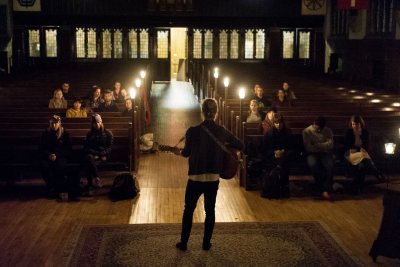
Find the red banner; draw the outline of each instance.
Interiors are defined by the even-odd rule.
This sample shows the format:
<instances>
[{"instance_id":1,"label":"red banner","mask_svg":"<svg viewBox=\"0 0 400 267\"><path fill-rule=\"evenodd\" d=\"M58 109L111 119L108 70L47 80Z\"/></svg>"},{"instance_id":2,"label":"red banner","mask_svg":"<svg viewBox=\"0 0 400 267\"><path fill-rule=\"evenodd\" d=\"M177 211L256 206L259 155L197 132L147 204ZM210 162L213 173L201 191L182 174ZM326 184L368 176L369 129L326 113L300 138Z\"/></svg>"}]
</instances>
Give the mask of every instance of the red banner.
<instances>
[{"instance_id":1,"label":"red banner","mask_svg":"<svg viewBox=\"0 0 400 267\"><path fill-rule=\"evenodd\" d=\"M337 4L337 8L340 9L352 9L356 10L363 9L367 9L368 7L368 0L338 0Z\"/></svg>"}]
</instances>

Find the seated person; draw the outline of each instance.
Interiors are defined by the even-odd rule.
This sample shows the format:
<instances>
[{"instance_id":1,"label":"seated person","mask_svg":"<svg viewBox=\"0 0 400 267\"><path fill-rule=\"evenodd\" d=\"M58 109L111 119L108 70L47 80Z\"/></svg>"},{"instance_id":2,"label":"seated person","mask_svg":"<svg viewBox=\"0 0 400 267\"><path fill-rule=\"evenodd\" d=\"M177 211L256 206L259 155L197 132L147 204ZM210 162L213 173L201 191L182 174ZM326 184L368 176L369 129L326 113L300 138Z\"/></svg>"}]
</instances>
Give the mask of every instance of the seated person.
<instances>
[{"instance_id":1,"label":"seated person","mask_svg":"<svg viewBox=\"0 0 400 267\"><path fill-rule=\"evenodd\" d=\"M121 83L118 81L117 80L114 84L114 86L112 92L112 100L116 102L121 102L123 99L120 92L121 90Z\"/></svg>"},{"instance_id":2,"label":"seated person","mask_svg":"<svg viewBox=\"0 0 400 267\"><path fill-rule=\"evenodd\" d=\"M287 99L283 90L284 89L279 89L274 100L272 104L272 106L278 109L284 107L290 107L291 105L290 101Z\"/></svg>"},{"instance_id":3,"label":"seated person","mask_svg":"<svg viewBox=\"0 0 400 267\"><path fill-rule=\"evenodd\" d=\"M277 109L274 107L270 107L267 111L264 119L262 122L262 131L263 135L266 135L269 131L271 129L274 127L273 120L274 114L277 113Z\"/></svg>"},{"instance_id":4,"label":"seated person","mask_svg":"<svg viewBox=\"0 0 400 267\"><path fill-rule=\"evenodd\" d=\"M246 122L253 123L258 122L262 122L264 119L266 115L264 112L260 111L259 112L258 102L254 99L250 101L250 108L247 117Z\"/></svg>"},{"instance_id":5,"label":"seated person","mask_svg":"<svg viewBox=\"0 0 400 267\"><path fill-rule=\"evenodd\" d=\"M273 166L280 166L279 192L276 194L281 197L289 197L289 172L290 164L293 159L294 154L290 146L290 130L286 127L283 116L279 113L275 113L273 119L273 123L274 127L264 136L262 153L267 160L267 162L272 163Z\"/></svg>"},{"instance_id":6,"label":"seated person","mask_svg":"<svg viewBox=\"0 0 400 267\"><path fill-rule=\"evenodd\" d=\"M129 98L125 100L125 108L123 112L122 111L122 116L128 117L132 117L133 111L133 106L132 99Z\"/></svg>"},{"instance_id":7,"label":"seated person","mask_svg":"<svg viewBox=\"0 0 400 267\"><path fill-rule=\"evenodd\" d=\"M66 174L67 174L66 166L71 155L72 148L70 135L62 126L60 117L54 114L49 121L49 127L42 133L39 146L41 169L42 178L43 178L46 184L46 196L49 198L61 198L60 194L64 192L68 191ZM71 199L78 196L69 195Z\"/></svg>"},{"instance_id":8,"label":"seated person","mask_svg":"<svg viewBox=\"0 0 400 267\"><path fill-rule=\"evenodd\" d=\"M68 109L66 113L66 117L69 118L85 118L87 117L87 113L85 109L81 108L82 102L83 101L79 98L75 98L73 103L73 107Z\"/></svg>"},{"instance_id":9,"label":"seated person","mask_svg":"<svg viewBox=\"0 0 400 267\"><path fill-rule=\"evenodd\" d=\"M282 87L283 90L286 97L286 99L288 99L293 105L294 100L296 100L297 99L295 95L293 90L291 89L290 88L289 84L287 82L283 82Z\"/></svg>"},{"instance_id":10,"label":"seated person","mask_svg":"<svg viewBox=\"0 0 400 267\"><path fill-rule=\"evenodd\" d=\"M104 102L99 105L98 110L100 112L119 112L118 106L116 104L112 99L113 97L113 92L109 90L105 90L103 97L104 98Z\"/></svg>"},{"instance_id":11,"label":"seated person","mask_svg":"<svg viewBox=\"0 0 400 267\"><path fill-rule=\"evenodd\" d=\"M73 94L70 89L70 84L68 83L63 83L61 87L64 98L68 100L71 100L76 98Z\"/></svg>"},{"instance_id":12,"label":"seated person","mask_svg":"<svg viewBox=\"0 0 400 267\"><path fill-rule=\"evenodd\" d=\"M93 196L93 178L94 180L94 185L98 187L102 187L101 181L99 177L97 168L100 163L107 161L108 157L111 152L113 143L113 136L112 132L105 129L101 116L97 114L92 115L91 130L87 133L84 145L84 150L85 156L83 164L83 168L87 179L88 191L87 193L89 196Z\"/></svg>"},{"instance_id":13,"label":"seated person","mask_svg":"<svg viewBox=\"0 0 400 267\"><path fill-rule=\"evenodd\" d=\"M351 189L353 194L358 194L362 192L365 176L368 171L372 173L380 180L385 180L384 176L379 172L371 158L368 153L369 143L369 132L365 128L365 123L362 117L358 115L354 115L350 117L349 127L347 131L346 131L344 143L345 155L346 160L348 161L351 168L351 170L355 177Z\"/></svg>"},{"instance_id":14,"label":"seated person","mask_svg":"<svg viewBox=\"0 0 400 267\"><path fill-rule=\"evenodd\" d=\"M121 103L125 103L125 100L130 98L130 97L126 89L124 88L123 87L120 91L120 95L119 102Z\"/></svg>"},{"instance_id":15,"label":"seated person","mask_svg":"<svg viewBox=\"0 0 400 267\"><path fill-rule=\"evenodd\" d=\"M58 88L59 89L54 90L53 97L53 98L49 100L49 105L47 106L51 109L66 109L68 104L64 97L63 96L62 90Z\"/></svg>"},{"instance_id":16,"label":"seated person","mask_svg":"<svg viewBox=\"0 0 400 267\"><path fill-rule=\"evenodd\" d=\"M101 88L96 85L95 84L92 88L92 90L91 94L87 100L86 103L86 109L87 113L97 111L98 108L100 104L104 102L104 100L101 96Z\"/></svg>"},{"instance_id":17,"label":"seated person","mask_svg":"<svg viewBox=\"0 0 400 267\"><path fill-rule=\"evenodd\" d=\"M333 166L333 154L332 152L334 144L333 139L333 134L330 128L325 127L326 121L324 117L317 117L313 124L303 130L302 134L303 136L303 141L306 153L306 160L314 178L323 199L327 200L331 200L330 193L332 188Z\"/></svg>"},{"instance_id":18,"label":"seated person","mask_svg":"<svg viewBox=\"0 0 400 267\"><path fill-rule=\"evenodd\" d=\"M268 99L264 94L264 89L260 86L259 86L255 88L255 95L253 99L254 99L258 102L259 110L265 112L270 106L271 108L271 103Z\"/></svg>"}]
</instances>

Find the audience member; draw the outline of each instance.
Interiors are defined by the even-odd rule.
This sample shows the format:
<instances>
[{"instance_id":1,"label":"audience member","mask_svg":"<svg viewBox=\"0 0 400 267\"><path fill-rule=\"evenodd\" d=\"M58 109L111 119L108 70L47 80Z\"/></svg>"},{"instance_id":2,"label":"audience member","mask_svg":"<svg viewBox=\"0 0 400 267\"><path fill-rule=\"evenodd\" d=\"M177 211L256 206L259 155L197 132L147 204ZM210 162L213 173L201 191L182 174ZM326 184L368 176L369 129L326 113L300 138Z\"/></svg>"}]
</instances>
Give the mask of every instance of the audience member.
<instances>
[{"instance_id":1,"label":"audience member","mask_svg":"<svg viewBox=\"0 0 400 267\"><path fill-rule=\"evenodd\" d=\"M271 103L264 94L264 90L261 86L257 86L256 88L255 86L255 94L254 99L257 100L259 108L260 111L264 111L265 112L270 106L271 108Z\"/></svg>"},{"instance_id":2,"label":"audience member","mask_svg":"<svg viewBox=\"0 0 400 267\"><path fill-rule=\"evenodd\" d=\"M81 108L82 102L83 101L79 98L75 98L73 103L73 107L68 109L66 113L66 117L69 118L85 118L87 117L87 113L85 109Z\"/></svg>"},{"instance_id":3,"label":"audience member","mask_svg":"<svg viewBox=\"0 0 400 267\"><path fill-rule=\"evenodd\" d=\"M380 180L385 180L384 176L379 172L372 160L368 152L369 142L369 132L365 128L365 123L362 117L358 115L354 115L350 117L349 127L347 131L346 131L344 143L345 157L349 163L350 169L354 175L354 178L351 189L354 194L359 194L362 190L365 178L365 176L368 171L373 173Z\"/></svg>"},{"instance_id":4,"label":"audience member","mask_svg":"<svg viewBox=\"0 0 400 267\"><path fill-rule=\"evenodd\" d=\"M291 90L289 85L288 82L283 82L282 87L283 90L286 97L286 99L288 99L293 105L294 100L296 100L297 99L295 95L293 90Z\"/></svg>"},{"instance_id":5,"label":"audience member","mask_svg":"<svg viewBox=\"0 0 400 267\"><path fill-rule=\"evenodd\" d=\"M86 107L87 113L92 112L96 112L99 107L101 103L104 103L104 99L101 98L101 88L95 85L95 86L92 87L92 91L90 96L86 102Z\"/></svg>"},{"instance_id":6,"label":"audience member","mask_svg":"<svg viewBox=\"0 0 400 267\"><path fill-rule=\"evenodd\" d=\"M132 99L129 98L125 100L125 108L122 113L122 116L125 116L132 117L133 110L133 106Z\"/></svg>"},{"instance_id":7,"label":"audience member","mask_svg":"<svg viewBox=\"0 0 400 267\"><path fill-rule=\"evenodd\" d=\"M275 107L270 107L267 111L264 119L262 122L262 131L265 136L269 131L270 129L274 127L273 120L274 115L277 111Z\"/></svg>"},{"instance_id":8,"label":"audience member","mask_svg":"<svg viewBox=\"0 0 400 267\"><path fill-rule=\"evenodd\" d=\"M273 122L274 127L264 136L263 147L262 151L266 159L275 166L280 166L279 192L276 194L281 197L289 197L289 172L290 164L293 159L294 153L290 146L290 130L287 128L282 115L278 113L274 113Z\"/></svg>"},{"instance_id":9,"label":"audience member","mask_svg":"<svg viewBox=\"0 0 400 267\"><path fill-rule=\"evenodd\" d=\"M66 191L66 185L67 181L66 174L66 166L71 153L72 147L69 133L61 126L61 118L54 114L50 119L48 128L42 133L39 146L41 161L41 170L42 176L46 184L46 194L48 198L55 198L53 197L61 198L60 194Z\"/></svg>"},{"instance_id":10,"label":"audience member","mask_svg":"<svg viewBox=\"0 0 400 267\"><path fill-rule=\"evenodd\" d=\"M247 122L251 123L258 122L262 122L264 119L266 115L264 112L260 111L259 110L257 101L253 99L253 100L250 101L250 107L246 121Z\"/></svg>"},{"instance_id":11,"label":"audience member","mask_svg":"<svg viewBox=\"0 0 400 267\"><path fill-rule=\"evenodd\" d=\"M120 102L122 97L121 96L120 92L121 88L121 83L118 81L117 80L114 84L113 90L112 93L112 100L118 102Z\"/></svg>"},{"instance_id":12,"label":"audience member","mask_svg":"<svg viewBox=\"0 0 400 267\"><path fill-rule=\"evenodd\" d=\"M102 163L107 161L109 155L112 149L113 141L113 133L105 129L101 116L97 114L92 115L91 130L87 133L84 145L84 150L85 156L83 164L83 168L87 179L88 196L93 196L93 185L97 187L102 187L102 184L98 174L98 165ZM92 183L94 178L94 184Z\"/></svg>"},{"instance_id":13,"label":"audience member","mask_svg":"<svg viewBox=\"0 0 400 267\"><path fill-rule=\"evenodd\" d=\"M286 98L285 94L283 89L279 89L277 93L273 103L272 106L276 107L274 108L290 107L291 105L290 101Z\"/></svg>"},{"instance_id":14,"label":"audience member","mask_svg":"<svg viewBox=\"0 0 400 267\"><path fill-rule=\"evenodd\" d=\"M73 94L70 89L70 84L68 83L63 83L61 87L64 98L68 100L71 100L76 98Z\"/></svg>"},{"instance_id":15,"label":"audience member","mask_svg":"<svg viewBox=\"0 0 400 267\"><path fill-rule=\"evenodd\" d=\"M112 99L113 97L113 92L109 90L105 90L104 95L103 93L104 102L99 105L98 110L100 112L119 112L118 106L116 104Z\"/></svg>"},{"instance_id":16,"label":"audience member","mask_svg":"<svg viewBox=\"0 0 400 267\"><path fill-rule=\"evenodd\" d=\"M119 100L121 103L125 103L125 100L130 98L130 97L126 89L124 88L123 87L120 91L120 96Z\"/></svg>"},{"instance_id":17,"label":"audience member","mask_svg":"<svg viewBox=\"0 0 400 267\"><path fill-rule=\"evenodd\" d=\"M306 152L307 152L306 159L307 163L310 168L317 185L322 194L322 198L326 200L330 200L330 195L332 183L333 169L333 156L332 152L334 144L333 139L333 135L331 129L325 127L326 121L324 117L317 117L313 124L303 130L303 140Z\"/></svg>"},{"instance_id":18,"label":"audience member","mask_svg":"<svg viewBox=\"0 0 400 267\"><path fill-rule=\"evenodd\" d=\"M53 97L53 98L49 100L49 105L47 106L51 109L66 109L67 107L67 102L63 96L62 90L58 88L59 89L54 90Z\"/></svg>"}]
</instances>

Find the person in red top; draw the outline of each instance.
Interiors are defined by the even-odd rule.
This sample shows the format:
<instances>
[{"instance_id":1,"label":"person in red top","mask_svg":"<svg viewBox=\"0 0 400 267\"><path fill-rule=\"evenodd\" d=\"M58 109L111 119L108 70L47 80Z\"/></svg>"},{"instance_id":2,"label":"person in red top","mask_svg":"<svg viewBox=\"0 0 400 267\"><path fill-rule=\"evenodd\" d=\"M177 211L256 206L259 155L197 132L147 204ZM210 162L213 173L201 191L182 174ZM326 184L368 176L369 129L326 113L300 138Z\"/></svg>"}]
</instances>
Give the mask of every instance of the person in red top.
<instances>
[{"instance_id":1,"label":"person in red top","mask_svg":"<svg viewBox=\"0 0 400 267\"><path fill-rule=\"evenodd\" d=\"M121 83L118 81L116 81L114 85L112 97L112 100L119 102L121 97L120 93L121 87Z\"/></svg>"}]
</instances>

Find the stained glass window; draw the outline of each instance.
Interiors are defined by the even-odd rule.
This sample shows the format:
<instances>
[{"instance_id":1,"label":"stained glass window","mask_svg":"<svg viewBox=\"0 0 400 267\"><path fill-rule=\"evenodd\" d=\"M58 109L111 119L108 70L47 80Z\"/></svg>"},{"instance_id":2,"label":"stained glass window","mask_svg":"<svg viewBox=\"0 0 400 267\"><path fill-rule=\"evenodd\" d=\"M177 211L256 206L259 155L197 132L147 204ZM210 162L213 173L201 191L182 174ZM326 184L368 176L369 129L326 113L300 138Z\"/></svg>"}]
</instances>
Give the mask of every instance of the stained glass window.
<instances>
[{"instance_id":1,"label":"stained glass window","mask_svg":"<svg viewBox=\"0 0 400 267\"><path fill-rule=\"evenodd\" d=\"M168 33L170 32L166 31L157 31L157 57L160 58L168 58L169 53L168 50L169 44Z\"/></svg>"},{"instance_id":2,"label":"stained glass window","mask_svg":"<svg viewBox=\"0 0 400 267\"><path fill-rule=\"evenodd\" d=\"M211 59L213 56L213 33L209 30L207 30L204 34L204 58L209 59Z\"/></svg>"},{"instance_id":3,"label":"stained glass window","mask_svg":"<svg viewBox=\"0 0 400 267\"><path fill-rule=\"evenodd\" d=\"M231 32L230 39L230 58L233 59L238 59L239 57L239 34L237 30L235 30Z\"/></svg>"},{"instance_id":4,"label":"stained glass window","mask_svg":"<svg viewBox=\"0 0 400 267\"><path fill-rule=\"evenodd\" d=\"M283 31L283 58L285 59L289 59L293 58L294 54L294 31Z\"/></svg>"},{"instance_id":5,"label":"stained glass window","mask_svg":"<svg viewBox=\"0 0 400 267\"><path fill-rule=\"evenodd\" d=\"M105 58L111 58L111 53L112 49L111 44L111 33L109 29L104 29L102 33L102 43L103 53L102 57Z\"/></svg>"},{"instance_id":6,"label":"stained glass window","mask_svg":"<svg viewBox=\"0 0 400 267\"><path fill-rule=\"evenodd\" d=\"M148 30L146 29L142 29L140 32L140 58L149 58L149 43Z\"/></svg>"},{"instance_id":7,"label":"stained glass window","mask_svg":"<svg viewBox=\"0 0 400 267\"><path fill-rule=\"evenodd\" d=\"M227 59L228 57L228 35L226 30L222 30L219 34L219 58L222 59Z\"/></svg>"},{"instance_id":8,"label":"stained glass window","mask_svg":"<svg viewBox=\"0 0 400 267\"><path fill-rule=\"evenodd\" d=\"M114 58L122 58L122 31L118 29L114 31L113 49L114 54Z\"/></svg>"},{"instance_id":9,"label":"stained glass window","mask_svg":"<svg viewBox=\"0 0 400 267\"><path fill-rule=\"evenodd\" d=\"M138 48L137 37L137 33L135 29L131 29L129 32L129 57L132 58L137 58L138 56Z\"/></svg>"},{"instance_id":10,"label":"stained glass window","mask_svg":"<svg viewBox=\"0 0 400 267\"><path fill-rule=\"evenodd\" d=\"M57 57L57 29L47 29L45 30L46 46L46 57Z\"/></svg>"},{"instance_id":11,"label":"stained glass window","mask_svg":"<svg viewBox=\"0 0 400 267\"><path fill-rule=\"evenodd\" d=\"M32 57L40 57L40 34L39 30L30 30L28 31L29 39L29 56Z\"/></svg>"},{"instance_id":12,"label":"stained glass window","mask_svg":"<svg viewBox=\"0 0 400 267\"><path fill-rule=\"evenodd\" d=\"M256 31L256 51L255 58L259 59L263 59L264 58L265 46L265 35L264 30L260 29Z\"/></svg>"},{"instance_id":13,"label":"stained glass window","mask_svg":"<svg viewBox=\"0 0 400 267\"><path fill-rule=\"evenodd\" d=\"M253 31L251 30L246 30L245 33L245 58L248 59L252 59L254 56L254 42Z\"/></svg>"},{"instance_id":14,"label":"stained glass window","mask_svg":"<svg viewBox=\"0 0 400 267\"><path fill-rule=\"evenodd\" d=\"M202 33L199 31L201 30L194 30L193 39L193 57L197 59L203 58L202 57Z\"/></svg>"},{"instance_id":15,"label":"stained glass window","mask_svg":"<svg viewBox=\"0 0 400 267\"><path fill-rule=\"evenodd\" d=\"M310 32L300 32L299 35L299 58L304 59L309 59L310 55Z\"/></svg>"}]
</instances>

